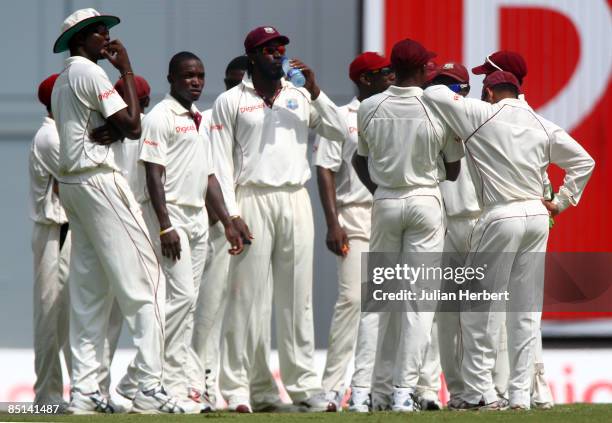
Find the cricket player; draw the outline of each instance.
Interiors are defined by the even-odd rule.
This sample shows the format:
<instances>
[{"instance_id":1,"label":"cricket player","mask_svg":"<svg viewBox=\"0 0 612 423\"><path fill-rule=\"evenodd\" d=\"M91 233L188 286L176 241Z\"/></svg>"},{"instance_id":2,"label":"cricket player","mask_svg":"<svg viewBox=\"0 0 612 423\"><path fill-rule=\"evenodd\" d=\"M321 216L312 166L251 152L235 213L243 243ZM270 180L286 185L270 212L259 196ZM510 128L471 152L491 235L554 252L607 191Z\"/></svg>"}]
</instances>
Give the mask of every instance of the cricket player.
<instances>
[{"instance_id":1,"label":"cricket player","mask_svg":"<svg viewBox=\"0 0 612 423\"><path fill-rule=\"evenodd\" d=\"M431 263L439 262L442 255L445 228L441 196L439 188L438 161L443 160L447 179L454 180L458 176L464 146L455 140L454 134L421 102L427 62L435 56L415 40L406 39L394 44L390 60L396 73L396 82L384 92L362 102L358 114L359 141L354 163L360 178L374 195L370 251L394 253L438 253ZM431 336L434 313L422 311L379 313L379 338L384 343L396 341L386 333L391 319L400 331L393 380L393 411L410 412L415 410L414 398L420 372ZM418 254L409 256L418 261Z\"/></svg>"},{"instance_id":2,"label":"cricket player","mask_svg":"<svg viewBox=\"0 0 612 423\"><path fill-rule=\"evenodd\" d=\"M193 349L197 355L203 368L196 368L194 359L190 361L192 367L189 373L189 395L201 399L203 410L212 411L216 408L218 397L218 385L217 378L220 360L220 352L221 332L227 297L227 275L231 256L227 252L229 245L223 234L223 227L213 210L207 206L210 225L208 243L208 254L202 279L194 318ZM286 411L286 406L282 405L277 386L268 363L270 352L270 330L260 338L260 349L256 355L262 362L254 367L254 373L250 381L251 395L251 404L254 411ZM247 70L248 56L242 55L231 60L226 67L224 82L227 90L240 84ZM202 126L207 122L205 129L210 130L212 108L203 112Z\"/></svg>"},{"instance_id":3,"label":"cricket player","mask_svg":"<svg viewBox=\"0 0 612 423\"><path fill-rule=\"evenodd\" d=\"M229 277L230 285L227 309L225 313L220 388L231 410L251 412L249 380L253 373L254 358L258 343L269 324L269 300L272 296L277 313L277 329L280 370L284 385L294 404L308 411L325 411L328 405L314 369L314 340L312 316L312 268L314 232L311 204L304 183L311 177L307 155L309 127L331 140L344 141L345 124L336 107L316 84L313 71L295 58L290 64L302 72L306 80L305 87L299 88L283 78L282 61L289 39L268 25L251 30L244 43L249 62L248 76L237 86L219 96L213 106L212 147L219 179L229 211L236 223L250 228L255 239L242 256L231 259Z\"/></svg>"},{"instance_id":4,"label":"cricket player","mask_svg":"<svg viewBox=\"0 0 612 423\"><path fill-rule=\"evenodd\" d=\"M34 404L41 406L49 404L58 405L61 412L64 412L68 405L63 398L63 374L59 355L62 350L69 370L71 369L71 355L68 341L69 305L68 286L67 282L70 257L70 237L67 218L58 196L59 155L60 143L51 107L51 92L59 74L53 74L40 83L38 90L38 98L48 112L32 142L29 155L30 192L30 216L34 223L32 238L32 247L34 262L34 360L36 376Z\"/></svg>"},{"instance_id":5,"label":"cricket player","mask_svg":"<svg viewBox=\"0 0 612 423\"><path fill-rule=\"evenodd\" d=\"M178 52L170 60L167 78L170 84L170 93L147 114L143 121L143 132L140 140L139 159L143 164L140 170L139 180L147 187L138 190L137 200L141 203L145 220L158 254L162 256L162 268L166 277L166 307L164 384L172 396L188 399L186 364L194 354L191 349L194 311L207 253L208 221L205 205L205 200L219 217L230 245L229 254L239 254L242 250L241 234L235 229L225 207L222 195L214 173L209 141L204 130L200 131L201 115L193 103L198 100L204 87L204 66L201 60L191 52ZM123 379L121 389L125 392L128 384ZM199 403L196 398L191 398L193 403ZM246 239L250 233L242 233Z\"/></svg>"},{"instance_id":6,"label":"cricket player","mask_svg":"<svg viewBox=\"0 0 612 423\"><path fill-rule=\"evenodd\" d=\"M340 112L345 120L346 139L342 144L319 137L315 140L316 150L314 163L317 167L319 192L327 224L326 246L337 256L338 272L338 296L331 325L327 353L327 359L322 382L331 409L340 410L340 405L345 393L344 381L348 365L353 355L360 325L361 291L361 254L368 251L370 231L372 196L365 186L361 183L352 166L352 158L357 148L357 111L362 101L387 89L394 80L394 73L390 66L389 60L374 52L364 52L352 61L349 68L349 76L358 88L358 95L348 104L339 108ZM375 336L377 329L375 325L372 330L359 336L363 343ZM365 322L362 327L367 328L369 320L376 320L378 316L364 316ZM373 363L374 357L360 359Z\"/></svg>"},{"instance_id":7,"label":"cricket player","mask_svg":"<svg viewBox=\"0 0 612 423\"><path fill-rule=\"evenodd\" d=\"M527 65L523 57L517 52L501 50L487 56L483 64L472 69L473 73L477 75L487 75L498 70L510 72L516 77L521 87L527 74ZM544 366L542 352L541 332L537 339L534 366L534 375L531 393L531 402L533 407L548 409L554 405L552 394L544 376ZM500 335L498 357L496 361L493 378L498 392L506 395L509 375L509 366L507 350L507 338L505 325L503 323ZM544 198L548 200L552 199L553 190L547 174L545 174L544 183ZM519 99L526 101L524 93L519 93Z\"/></svg>"},{"instance_id":8,"label":"cricket player","mask_svg":"<svg viewBox=\"0 0 612 423\"><path fill-rule=\"evenodd\" d=\"M425 99L465 142L467 151L480 177L476 183L478 197L483 210L471 236L469 264L475 266L488 265L489 270L483 282L485 286L498 292L511 291L505 315L508 340L508 352L511 365L508 390L510 407L514 409L529 409L536 338L539 334L540 313L531 309L520 309L517 303L528 297L541 298L544 273L542 262L537 254L546 251L549 213L554 216L571 205L577 205L594 167L594 161L583 148L562 129L538 115L523 101L518 99L520 84L512 73L497 70L485 78L482 95L483 101L461 97L444 86L435 86L425 90ZM462 375L464 381L463 408L500 409L501 405L494 387L492 376L500 327L505 313L472 311L462 311L460 316L461 332L464 347ZM545 172L550 163L555 163L566 171L564 182L552 201L542 199Z\"/></svg>"},{"instance_id":9,"label":"cricket player","mask_svg":"<svg viewBox=\"0 0 612 423\"><path fill-rule=\"evenodd\" d=\"M440 183L440 188L444 202L446 218L446 232L444 244L445 257L451 257L457 261L459 265L463 266L467 258L469 239L481 211L472 179L470 165L464 156L461 160L461 171L456 181L444 181ZM436 313L436 324L440 359L450 397L446 407L450 409L455 409L462 403L461 394L463 390L463 382L461 376L461 361L463 353L460 335L459 310L452 309ZM470 92L469 74L466 68L459 63L449 62L437 67L432 74L427 86L444 85L464 97Z\"/></svg>"},{"instance_id":10,"label":"cricket player","mask_svg":"<svg viewBox=\"0 0 612 423\"><path fill-rule=\"evenodd\" d=\"M72 387L69 411L73 413L114 412L107 399L99 391L98 376L109 314L115 296L132 334L137 350L135 361L139 389L134 399L132 411L143 413L183 412L176 399L167 395L161 384L162 371L165 281L140 212L140 208L116 163L110 145L94 143L90 134L112 125L123 137L138 138L141 132L140 118L132 69L127 52L119 40L110 40L108 29L120 22L116 16L102 15L94 9L80 9L67 17L53 49L55 53L71 51L63 69L54 86L51 104L60 139L59 168L60 196L71 226L73 247L70 266L70 341L72 353ZM107 59L120 73L126 84L125 101L117 93L105 72L96 62Z\"/></svg>"},{"instance_id":11,"label":"cricket player","mask_svg":"<svg viewBox=\"0 0 612 423\"><path fill-rule=\"evenodd\" d=\"M117 165L134 193L138 190L137 175L138 141L123 137L112 127L107 127L107 132L97 131L95 138L96 142L106 142L112 139L121 138L121 142L112 143L113 152ZM100 392L108 397L111 383L111 374L110 369L120 336L123 323L123 317L116 299L112 307L108 324L107 335L101 367L99 371L100 379ZM141 121L150 101L150 86L142 76L134 75L134 79ZM125 81L120 78L115 84L115 88L121 97L125 97ZM111 402L114 406L116 413L121 404ZM137 385L132 396L132 401L137 389Z\"/></svg>"}]
</instances>

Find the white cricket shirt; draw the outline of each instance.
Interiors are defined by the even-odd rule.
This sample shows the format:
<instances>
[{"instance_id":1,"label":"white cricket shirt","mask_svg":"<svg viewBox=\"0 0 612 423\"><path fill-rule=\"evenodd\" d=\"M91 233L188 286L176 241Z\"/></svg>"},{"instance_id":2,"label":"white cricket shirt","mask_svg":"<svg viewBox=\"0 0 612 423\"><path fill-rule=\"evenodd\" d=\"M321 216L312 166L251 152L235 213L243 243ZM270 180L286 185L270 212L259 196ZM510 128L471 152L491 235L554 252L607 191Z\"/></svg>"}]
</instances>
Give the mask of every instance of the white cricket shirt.
<instances>
[{"instance_id":1,"label":"white cricket shirt","mask_svg":"<svg viewBox=\"0 0 612 423\"><path fill-rule=\"evenodd\" d=\"M59 138L54 120L49 117L45 117L41 126L35 135L31 145L29 156L30 194L30 217L34 222L44 224L62 224L67 222L65 212L60 203L59 198L53 191L53 178L57 179L59 171L59 153L60 145Z\"/></svg>"},{"instance_id":2,"label":"white cricket shirt","mask_svg":"<svg viewBox=\"0 0 612 423\"><path fill-rule=\"evenodd\" d=\"M464 155L463 143L455 137L446 124L439 119L422 101L423 89L416 87L406 87L390 86L387 90L363 101L358 112L358 127L359 131L358 154L368 158L368 167L372 181L379 186L374 197L394 195L388 191L398 191L421 187L437 189L439 180L438 169L440 154L447 163L460 160Z\"/></svg>"},{"instance_id":3,"label":"white cricket shirt","mask_svg":"<svg viewBox=\"0 0 612 423\"><path fill-rule=\"evenodd\" d=\"M345 121L345 128L346 133L344 142L340 143L332 141L320 136L316 137L315 142L316 150L314 156L314 164L335 172L336 194L336 201L339 207L354 204L372 204L372 195L360 181L352 165L352 158L357 148L357 113L360 102L355 96L349 104L342 106L338 108L339 112Z\"/></svg>"},{"instance_id":4,"label":"white cricket shirt","mask_svg":"<svg viewBox=\"0 0 612 423\"><path fill-rule=\"evenodd\" d=\"M139 139L130 139L126 138L121 142L116 142L112 144L115 161L121 172L128 182L128 183L133 193L139 188L138 179L138 166L139 144ZM141 113L141 124L145 115Z\"/></svg>"},{"instance_id":5,"label":"white cricket shirt","mask_svg":"<svg viewBox=\"0 0 612 423\"><path fill-rule=\"evenodd\" d=\"M221 94L214 102L211 129L211 143L217 172L216 176L220 183L228 210L231 215L240 215L235 198L235 187L250 185L265 187L302 186L312 176L307 157L309 127L313 128L320 135L335 141L343 141L345 137L345 123L334 104L322 91L314 102L308 91L282 79L282 87L272 106L268 107L256 91L250 78L246 74L244 80L235 87Z\"/></svg>"},{"instance_id":6,"label":"white cricket shirt","mask_svg":"<svg viewBox=\"0 0 612 423\"><path fill-rule=\"evenodd\" d=\"M167 203L192 207L204 207L209 175L214 174L214 170L209 141L204 130L198 131L191 114L199 111L193 103L190 111L185 108L168 93L163 100L153 107L143 120L142 133L140 141L139 161L154 163L165 167L164 188ZM140 203L149 200L144 165L140 164L138 180L141 186L136 194L136 198Z\"/></svg>"},{"instance_id":7,"label":"white cricket shirt","mask_svg":"<svg viewBox=\"0 0 612 423\"><path fill-rule=\"evenodd\" d=\"M475 182L477 193L483 206L493 205L511 201L541 199L543 194L545 174L549 164L555 163L566 171L563 185L554 199L561 211L568 206L577 204L594 167L594 161L586 151L564 130L536 114L525 101L518 99L504 99L495 104L463 97L454 93L445 86L434 86L425 90L425 101L440 113L451 127L465 142L468 157L472 160L479 177Z\"/></svg>"},{"instance_id":8,"label":"white cricket shirt","mask_svg":"<svg viewBox=\"0 0 612 423\"><path fill-rule=\"evenodd\" d=\"M100 166L112 169L119 170L114 160L113 149L109 146L104 146L93 143L89 136L90 131L105 124L105 119L128 106L116 91L103 69L95 63L82 56L74 56L66 59L65 68L56 81L52 93L52 108L59 134L60 142L60 157L59 176L81 173Z\"/></svg>"}]
</instances>

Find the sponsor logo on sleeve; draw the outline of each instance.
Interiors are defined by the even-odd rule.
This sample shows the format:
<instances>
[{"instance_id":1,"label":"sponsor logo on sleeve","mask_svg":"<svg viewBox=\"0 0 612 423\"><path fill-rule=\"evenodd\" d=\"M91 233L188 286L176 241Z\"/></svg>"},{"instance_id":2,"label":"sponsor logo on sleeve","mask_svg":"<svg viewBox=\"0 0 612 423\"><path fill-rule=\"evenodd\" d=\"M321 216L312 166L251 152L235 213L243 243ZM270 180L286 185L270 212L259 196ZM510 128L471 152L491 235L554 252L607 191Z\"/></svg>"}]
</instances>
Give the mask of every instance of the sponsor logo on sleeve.
<instances>
[{"instance_id":1,"label":"sponsor logo on sleeve","mask_svg":"<svg viewBox=\"0 0 612 423\"><path fill-rule=\"evenodd\" d=\"M221 130L223 129L223 125L221 124L211 124L210 126L210 130L212 131L217 130Z\"/></svg>"},{"instance_id":2,"label":"sponsor logo on sleeve","mask_svg":"<svg viewBox=\"0 0 612 423\"><path fill-rule=\"evenodd\" d=\"M107 99L117 92L116 91L115 88L113 88L103 92L98 95L98 99L101 101L103 101Z\"/></svg>"},{"instance_id":3,"label":"sponsor logo on sleeve","mask_svg":"<svg viewBox=\"0 0 612 423\"><path fill-rule=\"evenodd\" d=\"M149 145L154 147L158 147L159 145L159 143L155 141L148 139L145 138L144 142L143 142L145 145Z\"/></svg>"}]
</instances>

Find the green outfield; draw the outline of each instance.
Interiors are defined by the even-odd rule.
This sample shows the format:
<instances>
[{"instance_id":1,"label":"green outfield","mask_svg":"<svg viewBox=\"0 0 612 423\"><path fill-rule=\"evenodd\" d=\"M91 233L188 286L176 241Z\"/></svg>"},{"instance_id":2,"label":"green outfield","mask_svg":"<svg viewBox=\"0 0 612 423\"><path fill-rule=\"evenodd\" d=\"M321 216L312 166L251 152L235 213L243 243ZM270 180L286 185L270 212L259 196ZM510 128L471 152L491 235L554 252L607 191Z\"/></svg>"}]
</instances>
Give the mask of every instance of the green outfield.
<instances>
[{"instance_id":1,"label":"green outfield","mask_svg":"<svg viewBox=\"0 0 612 423\"><path fill-rule=\"evenodd\" d=\"M506 423L521 422L536 422L557 423L566 422L595 423L612 421L612 404L596 405L576 404L578 405L558 406L551 410L542 411L538 410L523 412L506 411L502 412L425 412L410 414L386 413L360 414L353 413L269 414L264 413L248 415L231 414L227 412L198 415L177 416L167 415L134 415L130 414L114 415L74 416L16 415L0 414L0 420L14 422L83 422L94 423L103 422L107 423L116 422L121 423L188 422L195 422L210 423L217 422L230 423L239 421L256 423L295 422L359 422L380 423L407 422L447 422L458 423L485 422L489 423L502 422Z\"/></svg>"}]
</instances>

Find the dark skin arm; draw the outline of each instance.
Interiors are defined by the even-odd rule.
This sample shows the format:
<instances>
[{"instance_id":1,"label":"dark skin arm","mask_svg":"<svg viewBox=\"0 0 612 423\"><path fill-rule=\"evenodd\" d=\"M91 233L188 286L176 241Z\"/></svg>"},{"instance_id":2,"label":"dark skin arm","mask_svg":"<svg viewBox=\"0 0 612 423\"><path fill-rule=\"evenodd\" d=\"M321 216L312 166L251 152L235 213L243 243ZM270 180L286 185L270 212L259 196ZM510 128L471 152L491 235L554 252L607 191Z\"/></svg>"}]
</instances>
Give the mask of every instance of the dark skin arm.
<instances>
[{"instance_id":1,"label":"dark skin arm","mask_svg":"<svg viewBox=\"0 0 612 423\"><path fill-rule=\"evenodd\" d=\"M246 224L240 225L235 224L236 219L232 220L229 215L225 206L225 202L223 196L219 183L214 174L208 176L208 186L206 196L206 205L209 210L212 209L222 223L225 229L225 235L232 248L228 252L232 255L240 254L244 249L244 243L249 243L253 238Z\"/></svg>"},{"instance_id":2,"label":"dark skin arm","mask_svg":"<svg viewBox=\"0 0 612 423\"><path fill-rule=\"evenodd\" d=\"M446 172L446 179L449 181L454 181L458 178L461 168L461 162L459 161L452 162L448 163L449 162L444 161L444 164Z\"/></svg>"},{"instance_id":3,"label":"dark skin arm","mask_svg":"<svg viewBox=\"0 0 612 423\"><path fill-rule=\"evenodd\" d=\"M125 82L125 86L123 99L127 105L127 107L108 117L107 122L115 128L121 135L121 139L125 138L136 139L140 138L141 132L140 110L136 90L132 68L127 51L119 40L113 40L108 44L108 48L102 50L102 54L120 73Z\"/></svg>"},{"instance_id":4,"label":"dark skin arm","mask_svg":"<svg viewBox=\"0 0 612 423\"><path fill-rule=\"evenodd\" d=\"M317 177L319 194L324 211L327 225L326 245L330 251L339 256L346 256L348 252L348 238L344 230L339 223L337 216L338 214L336 204L336 191L335 176L334 172L321 166L317 166Z\"/></svg>"},{"instance_id":5,"label":"dark skin arm","mask_svg":"<svg viewBox=\"0 0 612 423\"><path fill-rule=\"evenodd\" d=\"M160 232L172 226L168 213L166 205L164 185L163 186L162 177L165 171L165 167L160 165L148 162L144 162L146 174L146 181L147 187L153 208L157 216L160 226ZM163 256L167 257L173 260L180 260L181 245L180 244L180 238L176 230L173 230L160 236L162 252Z\"/></svg>"},{"instance_id":6,"label":"dark skin arm","mask_svg":"<svg viewBox=\"0 0 612 423\"><path fill-rule=\"evenodd\" d=\"M372 195L376 191L377 185L371 180L368 168L367 158L359 155L356 152L353 156L352 163L355 170L360 180Z\"/></svg>"}]
</instances>

